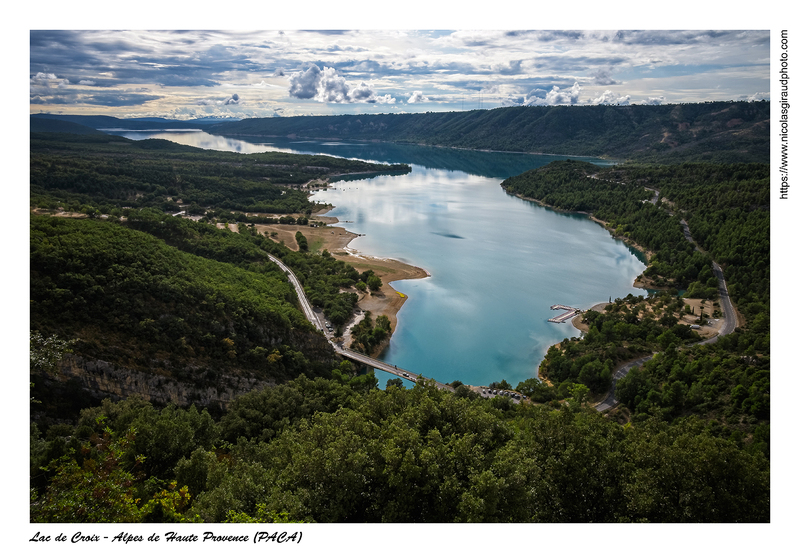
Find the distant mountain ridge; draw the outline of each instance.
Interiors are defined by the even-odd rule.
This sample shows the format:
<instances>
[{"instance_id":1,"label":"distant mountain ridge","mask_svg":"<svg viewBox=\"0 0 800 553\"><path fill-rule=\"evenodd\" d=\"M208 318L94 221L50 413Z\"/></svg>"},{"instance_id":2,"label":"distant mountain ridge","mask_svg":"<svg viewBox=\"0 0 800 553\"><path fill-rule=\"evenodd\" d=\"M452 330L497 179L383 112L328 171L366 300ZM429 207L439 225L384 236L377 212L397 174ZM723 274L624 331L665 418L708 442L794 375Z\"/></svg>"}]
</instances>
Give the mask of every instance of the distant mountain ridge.
<instances>
[{"instance_id":1,"label":"distant mountain ridge","mask_svg":"<svg viewBox=\"0 0 800 553\"><path fill-rule=\"evenodd\" d=\"M254 118L231 121L208 118L185 120L154 118L122 119L106 116L57 115L43 114L31 115L31 121L45 119L75 123L96 129L123 128L133 130L199 129L218 135L381 141L468 149L599 157L657 163L677 163L689 161L705 161L723 163L750 162L769 163L769 102L743 102L610 106L544 106L514 107L456 112Z\"/></svg>"},{"instance_id":2,"label":"distant mountain ridge","mask_svg":"<svg viewBox=\"0 0 800 553\"><path fill-rule=\"evenodd\" d=\"M108 116L88 115L33 114L30 116L32 127L35 120L39 126L42 121L56 121L64 123L72 123L96 129L122 128L132 130L140 130L193 129L206 129L210 126L216 124L239 121L235 118L225 118L207 117L188 120L182 120L153 117L137 118L119 118ZM39 132L49 132L43 130Z\"/></svg>"},{"instance_id":3,"label":"distant mountain ridge","mask_svg":"<svg viewBox=\"0 0 800 553\"><path fill-rule=\"evenodd\" d=\"M101 135L106 134L89 126L66 120L60 120L35 117L31 116L30 121L30 132L44 132L67 133L81 135L89 135L87 134Z\"/></svg>"},{"instance_id":4,"label":"distant mountain ridge","mask_svg":"<svg viewBox=\"0 0 800 553\"><path fill-rule=\"evenodd\" d=\"M654 162L712 161L721 162L769 162L769 102L709 102L697 104L604 106L548 106L514 107L460 112L255 118L210 126L209 132L232 136L284 136L302 138L373 140L473 149L604 157Z\"/></svg>"}]
</instances>

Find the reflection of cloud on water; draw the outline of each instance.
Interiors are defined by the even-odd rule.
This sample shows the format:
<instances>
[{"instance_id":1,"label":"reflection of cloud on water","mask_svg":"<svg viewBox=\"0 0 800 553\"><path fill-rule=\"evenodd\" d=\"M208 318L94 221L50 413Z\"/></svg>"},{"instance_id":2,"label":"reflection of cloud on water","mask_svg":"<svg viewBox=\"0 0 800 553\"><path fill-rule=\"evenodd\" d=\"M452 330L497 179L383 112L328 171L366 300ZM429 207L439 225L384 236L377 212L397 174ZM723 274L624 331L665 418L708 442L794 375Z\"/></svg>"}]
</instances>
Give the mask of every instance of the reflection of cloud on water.
<instances>
[{"instance_id":1,"label":"reflection of cloud on water","mask_svg":"<svg viewBox=\"0 0 800 553\"><path fill-rule=\"evenodd\" d=\"M228 151L242 153L261 153L272 151L290 152L290 150L276 148L266 143L258 144L220 136L212 135L198 129L177 129L166 132L162 131L155 132L141 131L127 131L121 129L107 131L111 134L122 136L133 140L160 139L168 140L180 144L205 149L220 151Z\"/></svg>"}]
</instances>

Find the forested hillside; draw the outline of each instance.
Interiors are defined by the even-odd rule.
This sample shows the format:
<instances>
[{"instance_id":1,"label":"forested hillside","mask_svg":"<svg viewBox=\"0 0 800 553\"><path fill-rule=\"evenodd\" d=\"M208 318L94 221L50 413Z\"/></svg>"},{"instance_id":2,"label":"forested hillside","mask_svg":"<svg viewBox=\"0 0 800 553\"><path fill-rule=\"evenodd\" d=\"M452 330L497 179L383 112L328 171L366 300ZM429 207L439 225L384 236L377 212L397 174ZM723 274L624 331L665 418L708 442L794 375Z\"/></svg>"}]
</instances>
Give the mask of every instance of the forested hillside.
<instances>
[{"instance_id":1,"label":"forested hillside","mask_svg":"<svg viewBox=\"0 0 800 553\"><path fill-rule=\"evenodd\" d=\"M70 341L73 358L83 369L81 385L74 376L67 382L68 394L42 372L31 374L41 403L34 404L34 416L51 420L76 418L79 408L96 403L113 389L124 396L124 390L148 390L149 396L180 398L219 410L232 394L303 375L329 375L334 359L332 348L302 315L293 289L267 253L283 258L304 283L308 297L337 326L351 317L356 299L354 286L361 278L359 272L330 256L296 253L253 230L252 223L274 220L237 210L255 209L275 213L310 213L315 207L303 191L285 185L344 173L408 170L408 166L387 166L324 156L258 155L244 156L228 152L209 152L160 140L132 141L102 134L78 135L48 132L31 134L31 206L38 214L31 215L31 332ZM96 375L113 370L112 382L99 391ZM215 226L228 221L240 221L238 234ZM308 224L307 216L285 218L290 223ZM203 222L175 216L179 210ZM112 383L122 377L126 381L124 388Z\"/></svg>"},{"instance_id":2,"label":"forested hillside","mask_svg":"<svg viewBox=\"0 0 800 553\"><path fill-rule=\"evenodd\" d=\"M30 132L63 133L81 135L85 134L100 135L106 134L92 127L69 121L63 120L59 120L30 117Z\"/></svg>"},{"instance_id":3,"label":"forested hillside","mask_svg":"<svg viewBox=\"0 0 800 553\"><path fill-rule=\"evenodd\" d=\"M31 516L33 522L292 521L343 522L750 522L769 521L769 467L763 454L744 451L733 441L714 436L696 421L670 425L653 419L625 427L579 407L515 406L505 397L489 401L456 396L419 382L411 391L396 387L380 392L364 377L350 379L335 371L333 380L300 378L287 384L242 396L217 423L207 413L170 407L159 411L143 401L129 400L84 411L77 427L51 427L45 436L35 433L31 439L33 467L46 466L47 470L34 470Z\"/></svg>"},{"instance_id":4,"label":"forested hillside","mask_svg":"<svg viewBox=\"0 0 800 553\"><path fill-rule=\"evenodd\" d=\"M30 180L32 205L45 208L121 215L124 208L153 207L176 214L184 204L190 212L202 214L209 209L278 213L297 213L312 208L304 191L285 187L304 184L314 179L326 179L348 173L406 172L411 169L405 165L387 165L323 156L270 153L244 155L231 152L210 151L156 139L137 141L109 135L73 135L58 133L31 133Z\"/></svg>"},{"instance_id":5,"label":"forested hillside","mask_svg":"<svg viewBox=\"0 0 800 553\"><path fill-rule=\"evenodd\" d=\"M709 102L704 104L604 106L549 106L513 107L461 112L406 114L316 116L250 119L211 126L209 131L215 134L253 136L288 136L310 138L333 138L355 140L376 140L475 149L605 157L669 163L678 161L769 162L769 102Z\"/></svg>"},{"instance_id":6,"label":"forested hillside","mask_svg":"<svg viewBox=\"0 0 800 553\"><path fill-rule=\"evenodd\" d=\"M133 130L172 129L196 129L208 126L200 121L188 121L159 118L127 118L123 119L110 116L50 114L42 113L30 115L32 131L34 125L46 125L51 124L43 122L58 122L73 123L90 127L96 129L104 129L121 128Z\"/></svg>"},{"instance_id":7,"label":"forested hillside","mask_svg":"<svg viewBox=\"0 0 800 553\"><path fill-rule=\"evenodd\" d=\"M700 295L716 290L716 282L708 286L711 258L724 266L731 296L747 318L768 318L769 300L769 166L764 164L707 164L693 163L657 166L619 166L601 169L589 163L569 160L556 162L505 180L502 185L509 193L535 199L558 209L589 212L604 222L616 236L629 239L655 253L645 274L654 278L664 286L690 290ZM706 253L697 252L693 244L685 239L680 220L687 221L693 237ZM649 202L657 189L660 193L657 203Z\"/></svg>"},{"instance_id":8,"label":"forested hillside","mask_svg":"<svg viewBox=\"0 0 800 553\"><path fill-rule=\"evenodd\" d=\"M80 358L101 360L145 378L154 375L199 391L209 387L224 391L231 387L230 376L274 384L301 374L329 375L334 359L331 349L299 311L294 291L281 271L271 262L248 260L242 253L250 251L256 254L261 250L238 235L208 227L208 239L197 241L199 255L183 252L148 234L109 221L32 216L31 223L31 331L74 341L71 351ZM61 420L78 414L67 404L54 405L57 390L40 374L34 374L38 398L49 400L33 409L35 414ZM75 389L73 406L85 404L102 391ZM240 255L235 264L213 259L214 245L228 257Z\"/></svg>"},{"instance_id":9,"label":"forested hillside","mask_svg":"<svg viewBox=\"0 0 800 553\"><path fill-rule=\"evenodd\" d=\"M30 232L31 318L31 522L770 522L769 175L768 165L703 163L602 168L578 161L557 162L504 181L506 191L566 210L592 213L613 234L652 252L646 278L660 292L614 299L604 311L586 313L587 334L551 347L539 370L549 381L527 380L516 387L534 401L516 404L501 395L487 401L457 382L454 392L442 391L420 379L411 390L393 384L380 391L373 375L359 375L301 315L293 288L267 254L279 257L297 274L311 302L336 324L352 316L356 286L369 284L370 276L323 252L292 251L255 230L253 211L308 214L314 207L301 192L285 186L340 172L381 171L388 167L316 156L248 155L201 151L163 141L131 142L113 136L31 134L31 211ZM132 397L100 398L57 376L59 361L76 358L99 360L131 371L130 381L180 382L194 391L188 401L167 403ZM711 262L722 265L741 318L740 328L713 344L702 345L696 330L678 321L690 297L703 302L698 322L721 316ZM621 406L604 417L586 404L607 391L614 369L627 360L654 356L616 384ZM721 121L726 109L763 109L760 104L722 104L713 114L698 106L693 121ZM209 388L239 394L226 403L200 400ZM355 331L365 351L385 321L377 320L376 328ZM685 238L680 220L686 220L701 251ZM213 224L239 220L237 233ZM197 215L198 221L174 216L178 211ZM585 144L604 141L589 132Z\"/></svg>"},{"instance_id":10,"label":"forested hillside","mask_svg":"<svg viewBox=\"0 0 800 553\"><path fill-rule=\"evenodd\" d=\"M612 303L602 313L590 312L584 317L591 328L582 340L567 340L549 350L539 371L563 391L578 383L599 394L609 389L611 372L621 362L657 352L656 358L633 370L617 384L618 397L638 422L646 419L675 420L698 416L737 443L769 453L769 320L769 166L760 164L685 164L665 166L620 166L600 169L586 162L557 162L503 181L507 192L538 200L561 209L587 211L601 219L612 234L635 242L654 253L644 274L664 291L648 298L628 296ZM718 283L710 265L713 260L723 268L729 293L737 309L740 328L713 344L693 346L700 338L677 319L687 308L684 298L701 298L707 305L706 317L722 317L717 295ZM687 221L692 237L702 251L684 237L681 220Z\"/></svg>"}]
</instances>

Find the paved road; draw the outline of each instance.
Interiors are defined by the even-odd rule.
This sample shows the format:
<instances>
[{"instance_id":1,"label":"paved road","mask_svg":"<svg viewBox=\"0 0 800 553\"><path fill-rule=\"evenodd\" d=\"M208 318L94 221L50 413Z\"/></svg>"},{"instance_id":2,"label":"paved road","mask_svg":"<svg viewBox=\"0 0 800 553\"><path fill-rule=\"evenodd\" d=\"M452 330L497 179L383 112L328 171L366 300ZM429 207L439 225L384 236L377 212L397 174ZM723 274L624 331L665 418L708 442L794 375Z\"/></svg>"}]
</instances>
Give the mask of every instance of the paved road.
<instances>
[{"instance_id":1,"label":"paved road","mask_svg":"<svg viewBox=\"0 0 800 553\"><path fill-rule=\"evenodd\" d=\"M358 352L345 348L332 340L333 333L328 331L306 296L299 280L290 268L277 258L269 254L270 260L277 264L287 275L295 289L302 309L307 319L319 330L324 334L337 353L358 362L414 382L419 379L420 375L383 362ZM452 387L424 376L424 380L433 382L438 388L453 391Z\"/></svg>"},{"instance_id":2,"label":"paved road","mask_svg":"<svg viewBox=\"0 0 800 553\"><path fill-rule=\"evenodd\" d=\"M643 365L643 363L652 359L653 355L651 355L628 362L621 366L615 373L612 380L611 389L605 399L594 407L600 412L605 411L617 405L619 402L615 397L616 382L628 374L629 370L635 366L639 367Z\"/></svg>"},{"instance_id":3,"label":"paved road","mask_svg":"<svg viewBox=\"0 0 800 553\"><path fill-rule=\"evenodd\" d=\"M299 280L290 268L277 258L269 254L267 254L271 261L277 264L287 275L290 281L294 286L301 305L301 307L307 319L314 324L316 328L326 334L324 326L305 295L304 290Z\"/></svg>"},{"instance_id":4,"label":"paved road","mask_svg":"<svg viewBox=\"0 0 800 553\"><path fill-rule=\"evenodd\" d=\"M420 377L420 375L370 357L364 354L342 347L338 344L333 344L337 352L343 356L356 361L360 363L368 365L376 369L390 373L413 382L417 382ZM447 385L426 377L422 377L426 381L433 382L438 388L453 391L453 388Z\"/></svg>"},{"instance_id":5,"label":"paved road","mask_svg":"<svg viewBox=\"0 0 800 553\"><path fill-rule=\"evenodd\" d=\"M685 237L690 243L695 244L695 250L702 251L696 243L692 237L689 229L688 224L685 220L681 220L680 223L683 228L683 232Z\"/></svg>"},{"instance_id":6,"label":"paved road","mask_svg":"<svg viewBox=\"0 0 800 553\"><path fill-rule=\"evenodd\" d=\"M712 262L712 268L714 273L718 280L718 292L720 301L720 305L724 315L722 327L717 335L695 345L708 344L715 343L720 336L724 336L733 332L738 325L738 320L732 303L730 299L723 273L721 268L716 262Z\"/></svg>"},{"instance_id":7,"label":"paved road","mask_svg":"<svg viewBox=\"0 0 800 553\"><path fill-rule=\"evenodd\" d=\"M738 320L731 301L722 269L716 262L712 261L712 269L718 281L718 290L721 308L724 314L723 323L717 335L692 345L695 346L715 343L720 337L732 333L738 325ZM603 412L615 406L620 402L615 397L616 382L627 374L632 366L640 366L646 361L650 360L654 356L650 356L638 359L625 364L616 370L612 378L611 390L604 400L595 406L598 411ZM694 245L696 250L702 251L691 236L690 230L686 221L680 220L685 238Z\"/></svg>"},{"instance_id":8,"label":"paved road","mask_svg":"<svg viewBox=\"0 0 800 553\"><path fill-rule=\"evenodd\" d=\"M652 199L647 201L655 205L657 202L660 194L660 190L655 189L647 187L643 187L647 190L654 192L654 195Z\"/></svg>"},{"instance_id":9,"label":"paved road","mask_svg":"<svg viewBox=\"0 0 800 553\"><path fill-rule=\"evenodd\" d=\"M737 317L730 298L722 269L717 263L712 260L712 266L713 272L718 281L718 291L721 308L724 314L723 324L718 335L693 345L710 344L716 342L720 336L728 335L733 332L738 325ZM697 244L692 237L688 224L685 220L681 220L684 236L691 243L695 245L695 250L705 253Z\"/></svg>"}]
</instances>

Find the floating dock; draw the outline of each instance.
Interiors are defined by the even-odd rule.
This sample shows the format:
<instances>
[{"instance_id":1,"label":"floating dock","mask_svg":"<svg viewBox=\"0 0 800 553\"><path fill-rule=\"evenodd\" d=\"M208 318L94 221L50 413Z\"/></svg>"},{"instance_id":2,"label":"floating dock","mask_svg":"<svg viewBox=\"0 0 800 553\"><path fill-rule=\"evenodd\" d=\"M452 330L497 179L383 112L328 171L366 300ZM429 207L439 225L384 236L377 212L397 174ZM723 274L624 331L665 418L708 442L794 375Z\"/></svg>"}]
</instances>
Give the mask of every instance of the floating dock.
<instances>
[{"instance_id":1,"label":"floating dock","mask_svg":"<svg viewBox=\"0 0 800 553\"><path fill-rule=\"evenodd\" d=\"M566 312L559 315L555 317L548 319L548 322L559 323L564 323L568 320L580 313L580 309L558 304L551 306L550 310L566 310Z\"/></svg>"}]
</instances>

